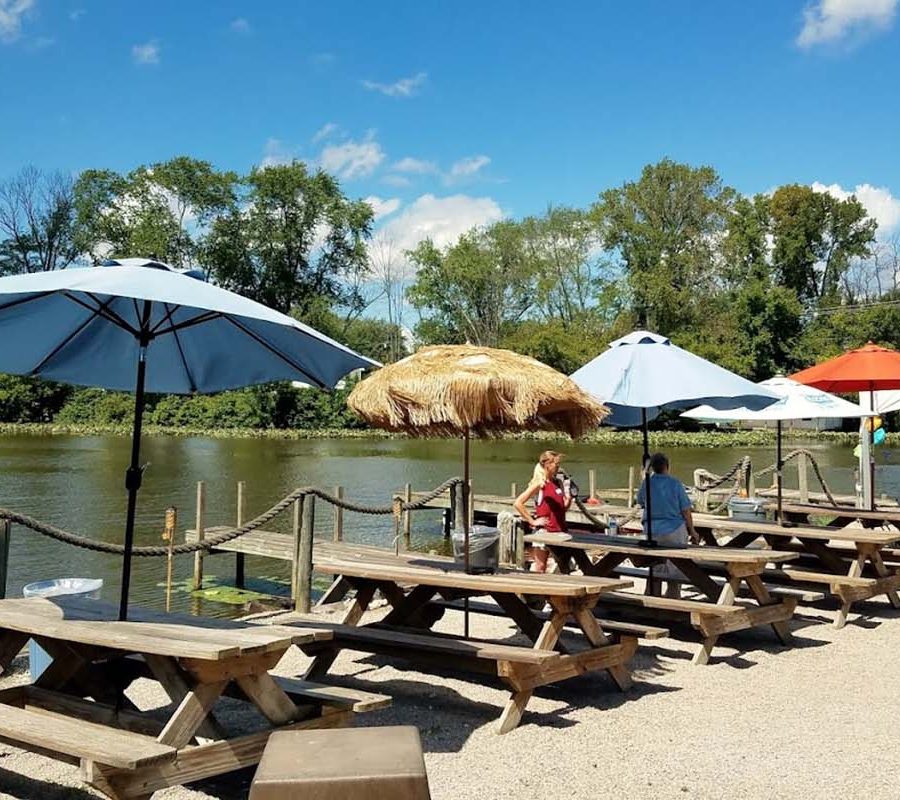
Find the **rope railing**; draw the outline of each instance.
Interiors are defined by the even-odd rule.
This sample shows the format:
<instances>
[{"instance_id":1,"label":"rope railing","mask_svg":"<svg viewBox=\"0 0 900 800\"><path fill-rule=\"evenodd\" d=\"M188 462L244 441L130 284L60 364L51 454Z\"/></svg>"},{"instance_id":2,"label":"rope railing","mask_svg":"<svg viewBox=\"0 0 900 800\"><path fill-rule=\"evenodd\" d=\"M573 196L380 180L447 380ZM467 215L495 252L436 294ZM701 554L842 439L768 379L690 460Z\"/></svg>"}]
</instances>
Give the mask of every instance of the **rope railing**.
<instances>
[{"instance_id":1,"label":"rope railing","mask_svg":"<svg viewBox=\"0 0 900 800\"><path fill-rule=\"evenodd\" d=\"M425 509L431 501L463 482L461 478L455 477L449 479L415 501L407 502L397 495L390 506L369 506L343 499L314 486L299 487L249 522L239 527L195 543L170 546L145 546L133 548L132 555L136 557L152 557L187 554L212 549L245 535L266 525L302 498L313 496L343 510L368 515L398 515L403 512ZM0 507L0 518L61 542L92 551L124 556L124 549L122 545L100 541L74 533L24 514Z\"/></svg>"}]
</instances>

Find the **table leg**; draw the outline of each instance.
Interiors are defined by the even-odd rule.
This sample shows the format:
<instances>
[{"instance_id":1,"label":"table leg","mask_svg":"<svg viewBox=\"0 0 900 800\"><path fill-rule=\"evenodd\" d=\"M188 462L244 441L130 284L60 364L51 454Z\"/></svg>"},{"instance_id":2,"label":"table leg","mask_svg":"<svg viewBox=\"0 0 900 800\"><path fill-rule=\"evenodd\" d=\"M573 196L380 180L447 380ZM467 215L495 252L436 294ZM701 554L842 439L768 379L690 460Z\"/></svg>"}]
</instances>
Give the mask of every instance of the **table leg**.
<instances>
[{"instance_id":1,"label":"table leg","mask_svg":"<svg viewBox=\"0 0 900 800\"><path fill-rule=\"evenodd\" d=\"M584 575L594 577L609 577L620 564L627 559L627 555L616 553L608 553L595 562L591 561L586 552L582 551L578 551L581 557L576 556L576 560Z\"/></svg>"},{"instance_id":2,"label":"table leg","mask_svg":"<svg viewBox=\"0 0 900 800\"><path fill-rule=\"evenodd\" d=\"M194 681L181 669L176 659L155 655L145 654L144 658L154 677L161 685L172 701L181 707L194 689ZM226 738L226 733L212 712L208 711L198 725L194 732L208 739L219 740Z\"/></svg>"},{"instance_id":3,"label":"table leg","mask_svg":"<svg viewBox=\"0 0 900 800\"><path fill-rule=\"evenodd\" d=\"M707 665L713 648L719 638L719 634L713 634L705 637L701 643L700 647L693 657L692 662L695 665ZM734 603L735 597L742 578L730 577L727 583L722 587L719 595L716 601L716 605L730 605Z\"/></svg>"},{"instance_id":4,"label":"table leg","mask_svg":"<svg viewBox=\"0 0 900 800\"><path fill-rule=\"evenodd\" d=\"M357 591L354 601L338 623L345 625L356 626L368 608L375 594L377 587L376 582L352 579L348 579ZM304 675L305 679L310 680L319 679L326 674L337 657L339 652L335 649L316 655Z\"/></svg>"},{"instance_id":5,"label":"table leg","mask_svg":"<svg viewBox=\"0 0 900 800\"><path fill-rule=\"evenodd\" d=\"M860 545L858 547L861 553L864 553L872 564L877 575L881 578L887 578L892 576L893 574L884 563L880 551L880 547L874 544ZM900 608L900 597L895 589L888 588L885 593L893 608Z\"/></svg>"},{"instance_id":6,"label":"table leg","mask_svg":"<svg viewBox=\"0 0 900 800\"><path fill-rule=\"evenodd\" d=\"M393 608L382 621L385 625L428 627L427 620L421 618L421 613L437 592L435 587L424 585L418 585L407 594L403 595L402 590L395 586L400 597L388 598Z\"/></svg>"},{"instance_id":7,"label":"table leg","mask_svg":"<svg viewBox=\"0 0 900 800\"><path fill-rule=\"evenodd\" d=\"M586 637L594 647L600 647L611 643L610 639L602 630L593 612L597 600L576 606L572 613ZM626 691L632 687L633 683L629 669L623 665L619 664L609 668L608 672L621 691Z\"/></svg>"},{"instance_id":8,"label":"table leg","mask_svg":"<svg viewBox=\"0 0 900 800\"><path fill-rule=\"evenodd\" d=\"M227 685L229 681L219 681L214 683L198 684L189 689L157 738L159 742L180 749L189 743L208 716Z\"/></svg>"},{"instance_id":9,"label":"table leg","mask_svg":"<svg viewBox=\"0 0 900 800\"><path fill-rule=\"evenodd\" d=\"M773 605L779 602L773 599L758 573L744 576L744 579L754 597L760 606L766 606ZM786 646L792 644L792 637L787 621L778 621L771 623L773 629L781 642Z\"/></svg>"},{"instance_id":10,"label":"table leg","mask_svg":"<svg viewBox=\"0 0 900 800\"><path fill-rule=\"evenodd\" d=\"M268 672L261 672L256 674L243 676L235 679L239 687L273 725L283 725L295 720L300 710L285 692Z\"/></svg>"},{"instance_id":11,"label":"table leg","mask_svg":"<svg viewBox=\"0 0 900 800\"><path fill-rule=\"evenodd\" d=\"M714 581L709 576L701 567L691 560L685 559L669 559L669 561L687 577L689 581L708 597L710 601L716 602L721 593L721 587Z\"/></svg>"},{"instance_id":12,"label":"table leg","mask_svg":"<svg viewBox=\"0 0 900 800\"><path fill-rule=\"evenodd\" d=\"M514 595L499 593L495 593L490 595L515 623L526 636L534 642L540 634L543 627L540 621L523 601Z\"/></svg>"}]
</instances>

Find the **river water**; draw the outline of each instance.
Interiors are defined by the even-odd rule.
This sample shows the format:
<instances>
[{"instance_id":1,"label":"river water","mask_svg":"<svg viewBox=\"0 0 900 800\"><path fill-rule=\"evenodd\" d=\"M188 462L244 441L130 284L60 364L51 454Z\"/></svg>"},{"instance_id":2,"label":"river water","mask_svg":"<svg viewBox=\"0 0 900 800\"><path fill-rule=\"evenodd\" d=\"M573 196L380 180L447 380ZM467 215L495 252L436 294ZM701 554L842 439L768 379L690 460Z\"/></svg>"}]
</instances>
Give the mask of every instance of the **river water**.
<instances>
[{"instance_id":1,"label":"river water","mask_svg":"<svg viewBox=\"0 0 900 800\"><path fill-rule=\"evenodd\" d=\"M146 437L142 457L149 465L139 497L137 544L160 544L165 507L178 507L180 529L193 526L197 480L207 483L207 526L235 523L236 481L246 481L247 520L299 485L345 486L345 497L361 503L383 505L408 481L416 490L426 490L461 472L462 444L452 440L276 440ZM129 459L129 439L113 436L10 435L0 437L0 504L85 535L121 543L125 508L124 471ZM626 487L629 465L639 464L639 447L505 440L472 443L474 491L508 494L511 482L526 485L539 452L547 447L564 451L566 468L586 491L588 468L596 469L598 488ZM15 526L11 545L7 596L18 596L26 582L59 577L103 577L103 599L116 600L121 563L118 558L64 545ZM690 485L695 466L722 473L744 455L751 456L754 471L773 462L772 448L673 448L668 450L673 473ZM833 492L853 492L855 462L850 445L804 444L814 451ZM134 563L131 601L158 608L164 605L165 558L141 558ZM345 539L388 546L393 536L392 518L345 514ZM878 448L877 492L900 495L900 450ZM427 512L414 515L413 546L423 549L441 544L440 515ZM289 578L289 564L268 559L247 558L247 577ZM174 608L210 614L233 614L236 610L208 600L200 603L183 591L174 593ZM234 556L224 555L207 560L206 575L232 576ZM175 581L186 581L192 572L192 556L180 556L175 561ZM332 521L330 509L317 505L317 531L330 536ZM796 470L786 470L786 486L796 486ZM271 527L288 531L289 516Z\"/></svg>"}]
</instances>

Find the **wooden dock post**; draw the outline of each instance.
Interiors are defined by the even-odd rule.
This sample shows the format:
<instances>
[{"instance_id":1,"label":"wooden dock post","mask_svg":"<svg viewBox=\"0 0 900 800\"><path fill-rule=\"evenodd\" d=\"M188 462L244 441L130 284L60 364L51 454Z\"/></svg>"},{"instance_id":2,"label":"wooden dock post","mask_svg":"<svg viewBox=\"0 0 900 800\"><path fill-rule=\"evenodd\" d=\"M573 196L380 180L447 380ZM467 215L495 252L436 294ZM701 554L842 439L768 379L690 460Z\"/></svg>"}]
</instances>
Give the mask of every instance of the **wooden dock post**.
<instances>
[{"instance_id":1,"label":"wooden dock post","mask_svg":"<svg viewBox=\"0 0 900 800\"><path fill-rule=\"evenodd\" d=\"M797 457L798 479L799 499L800 503L809 503L808 475L808 460L805 453L800 453Z\"/></svg>"},{"instance_id":2,"label":"wooden dock post","mask_svg":"<svg viewBox=\"0 0 900 800\"><path fill-rule=\"evenodd\" d=\"M411 542L411 532L412 512L406 509L403 513L403 533L405 549L409 550ZM406 483L404 487L404 500L408 505L412 500L412 491L410 483Z\"/></svg>"},{"instance_id":3,"label":"wooden dock post","mask_svg":"<svg viewBox=\"0 0 900 800\"><path fill-rule=\"evenodd\" d=\"M177 509L174 507L167 507L165 514L165 518L163 538L167 543L166 586L166 612L169 613L171 609L171 599L173 575L173 567L174 563L173 552L177 527Z\"/></svg>"},{"instance_id":4,"label":"wooden dock post","mask_svg":"<svg viewBox=\"0 0 900 800\"><path fill-rule=\"evenodd\" d=\"M205 482L200 480L197 484L196 497L196 525L197 541L202 542L205 537L205 509L206 503ZM198 550L194 556L193 588L195 591L202 588L203 576L203 550Z\"/></svg>"},{"instance_id":5,"label":"wooden dock post","mask_svg":"<svg viewBox=\"0 0 900 800\"><path fill-rule=\"evenodd\" d=\"M511 496L513 499L517 498L519 494L518 489L518 484L515 482L511 482Z\"/></svg>"},{"instance_id":6,"label":"wooden dock post","mask_svg":"<svg viewBox=\"0 0 900 800\"><path fill-rule=\"evenodd\" d=\"M339 542L343 540L343 508L337 505L333 505L333 519L334 523L333 538L333 542ZM338 500L342 500L344 495L342 486L334 486L334 495Z\"/></svg>"},{"instance_id":7,"label":"wooden dock post","mask_svg":"<svg viewBox=\"0 0 900 800\"><path fill-rule=\"evenodd\" d=\"M588 470L589 491L588 496L589 499L594 499L596 496L596 474L595 469L592 468Z\"/></svg>"},{"instance_id":8,"label":"wooden dock post","mask_svg":"<svg viewBox=\"0 0 900 800\"><path fill-rule=\"evenodd\" d=\"M633 466L629 466L628 475L628 490L627 507L632 508L634 504L635 491L634 486L634 470Z\"/></svg>"},{"instance_id":9,"label":"wooden dock post","mask_svg":"<svg viewBox=\"0 0 900 800\"><path fill-rule=\"evenodd\" d=\"M238 481L237 486L237 500L236 527L239 528L244 524L245 510L245 481ZM245 585L245 557L244 553L236 553L235 570L235 586L240 589L243 589Z\"/></svg>"},{"instance_id":10,"label":"wooden dock post","mask_svg":"<svg viewBox=\"0 0 900 800\"><path fill-rule=\"evenodd\" d=\"M295 502L294 515L294 540L295 544L294 555L294 570L295 578L293 590L295 610L300 613L310 613L311 606L313 541L315 520L315 496L311 495Z\"/></svg>"},{"instance_id":11,"label":"wooden dock post","mask_svg":"<svg viewBox=\"0 0 900 800\"><path fill-rule=\"evenodd\" d=\"M451 487L450 492L451 525L454 531L462 530L460 527L465 516L462 505L464 493L462 490L462 484L457 484Z\"/></svg>"},{"instance_id":12,"label":"wooden dock post","mask_svg":"<svg viewBox=\"0 0 900 800\"><path fill-rule=\"evenodd\" d=\"M0 599L6 598L6 591L8 575L8 566L11 532L11 523L8 519L0 520Z\"/></svg>"}]
</instances>

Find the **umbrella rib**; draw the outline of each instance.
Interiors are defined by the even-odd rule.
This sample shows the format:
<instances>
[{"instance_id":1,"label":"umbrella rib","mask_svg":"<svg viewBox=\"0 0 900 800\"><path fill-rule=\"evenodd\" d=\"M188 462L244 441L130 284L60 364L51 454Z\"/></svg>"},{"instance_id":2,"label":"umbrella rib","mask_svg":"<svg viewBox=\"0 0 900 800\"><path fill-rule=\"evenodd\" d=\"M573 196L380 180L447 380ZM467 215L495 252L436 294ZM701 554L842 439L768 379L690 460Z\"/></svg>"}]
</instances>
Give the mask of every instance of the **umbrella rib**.
<instances>
[{"instance_id":1,"label":"umbrella rib","mask_svg":"<svg viewBox=\"0 0 900 800\"><path fill-rule=\"evenodd\" d=\"M99 300L91 294L90 296L98 303L98 307L94 307L69 292L65 292L63 296L93 313L97 313L102 317L132 334L135 338L139 338L139 332L132 327L124 320L116 314L107 308L103 308Z\"/></svg>"},{"instance_id":2,"label":"umbrella rib","mask_svg":"<svg viewBox=\"0 0 900 800\"><path fill-rule=\"evenodd\" d=\"M178 334L177 329L173 327L172 332L184 369L190 385L191 391L196 392L197 390L196 383L187 362ZM164 306L167 312L166 317L170 319L175 309L171 309L167 302Z\"/></svg>"},{"instance_id":3,"label":"umbrella rib","mask_svg":"<svg viewBox=\"0 0 900 800\"><path fill-rule=\"evenodd\" d=\"M139 333L136 329L132 328L124 318L108 307L109 303L116 297L113 295L108 303L104 304L96 294L92 292L84 292L97 304L98 308L103 308L105 317L107 319L122 327L132 333L136 338L139 337Z\"/></svg>"},{"instance_id":4,"label":"umbrella rib","mask_svg":"<svg viewBox=\"0 0 900 800\"><path fill-rule=\"evenodd\" d=\"M90 316L55 347L29 372L29 375L35 375L48 364L51 359L52 359L84 331L88 325L101 315L102 308L93 310ZM106 304L113 302L111 297Z\"/></svg>"},{"instance_id":5,"label":"umbrella rib","mask_svg":"<svg viewBox=\"0 0 900 800\"><path fill-rule=\"evenodd\" d=\"M41 292L3 304L0 304L0 311L2 311L37 300L45 298L55 293L52 292Z\"/></svg>"},{"instance_id":6,"label":"umbrella rib","mask_svg":"<svg viewBox=\"0 0 900 800\"><path fill-rule=\"evenodd\" d=\"M326 384L320 380L312 376L292 359L283 354L276 348L250 329L227 314L223 314L223 318L229 322L287 364L311 380L318 388L327 388Z\"/></svg>"},{"instance_id":7,"label":"umbrella rib","mask_svg":"<svg viewBox=\"0 0 900 800\"><path fill-rule=\"evenodd\" d=\"M181 323L172 324L169 328L163 329L157 327L151 330L152 337L173 333L200 324L220 318L224 316L221 312L217 312L207 311Z\"/></svg>"}]
</instances>

